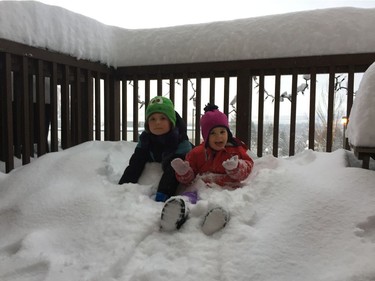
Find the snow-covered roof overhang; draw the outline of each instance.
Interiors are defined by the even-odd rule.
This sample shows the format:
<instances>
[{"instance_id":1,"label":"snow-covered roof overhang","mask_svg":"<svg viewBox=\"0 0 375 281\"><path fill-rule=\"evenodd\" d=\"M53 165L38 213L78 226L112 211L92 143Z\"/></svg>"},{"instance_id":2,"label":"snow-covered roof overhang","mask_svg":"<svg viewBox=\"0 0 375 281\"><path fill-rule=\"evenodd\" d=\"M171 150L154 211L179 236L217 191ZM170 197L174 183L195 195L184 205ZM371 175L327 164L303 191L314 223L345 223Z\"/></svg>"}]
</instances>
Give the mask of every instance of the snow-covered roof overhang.
<instances>
[{"instance_id":1,"label":"snow-covered roof overhang","mask_svg":"<svg viewBox=\"0 0 375 281\"><path fill-rule=\"evenodd\" d=\"M33 1L0 1L0 38L6 39L36 47L44 48L83 59L98 61L111 66L126 66L205 62L274 58L340 54L363 53L375 52L375 34L373 30L375 23L375 9L347 8L333 8L219 22L150 29L138 29L134 30L105 25L95 20L56 6L52 6Z\"/></svg>"}]
</instances>

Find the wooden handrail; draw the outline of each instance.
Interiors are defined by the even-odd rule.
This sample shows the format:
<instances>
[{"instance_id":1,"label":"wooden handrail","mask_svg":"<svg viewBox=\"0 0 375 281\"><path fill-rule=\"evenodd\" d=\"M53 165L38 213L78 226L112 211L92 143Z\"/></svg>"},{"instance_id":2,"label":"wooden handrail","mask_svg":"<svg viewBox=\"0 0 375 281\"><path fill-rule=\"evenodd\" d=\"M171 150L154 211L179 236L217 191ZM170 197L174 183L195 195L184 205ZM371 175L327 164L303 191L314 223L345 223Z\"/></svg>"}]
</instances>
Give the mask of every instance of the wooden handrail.
<instances>
[{"instance_id":1,"label":"wooden handrail","mask_svg":"<svg viewBox=\"0 0 375 281\"><path fill-rule=\"evenodd\" d=\"M315 149L317 93L316 85L319 74L329 75L326 141L325 151L333 151L333 136L335 76L346 72L348 79L347 83L346 114L350 114L355 92L355 73L363 73L375 60L375 53L331 55L284 58L275 58L235 61L207 62L164 65L134 66L113 68L100 63L77 59L71 56L0 39L0 158L6 165L6 173L14 169L14 157L22 157L22 164L30 163L30 157L40 156L50 151L57 151L60 147L64 149L91 140L128 140L137 141L145 108L152 95L167 95L173 100L182 99L181 116L187 121L191 107L190 86L194 80L194 115L192 137L196 145L201 141L199 123L204 100L218 103L218 94L223 97L221 109L227 114L231 112L230 87L236 87L236 111L235 134L260 156L264 155L265 143L268 139L264 136L266 111L264 105L265 99L269 97L266 92L265 81L268 76L274 77L272 140L271 152L275 157L279 157L280 139L280 126L281 84L283 76L288 75L292 77L290 100L289 140L288 155L296 154L297 120L298 81L300 76L306 74L310 75L308 126L307 140L309 149ZM129 106L133 112L131 128L129 125L128 114ZM217 89L217 79L223 79L223 88ZM208 80L209 91L203 91L204 80ZM177 83L181 83L181 93L176 90ZM47 109L44 96L50 96ZM50 83L48 90L44 87L47 78ZM253 113L256 108L258 114L255 123ZM137 99L142 95L142 108ZM43 129L46 124L50 125L48 132ZM257 78L257 85L254 84L253 78ZM127 88L130 82L132 89ZM350 147L345 142L344 147ZM127 130L132 132L129 136Z\"/></svg>"}]
</instances>

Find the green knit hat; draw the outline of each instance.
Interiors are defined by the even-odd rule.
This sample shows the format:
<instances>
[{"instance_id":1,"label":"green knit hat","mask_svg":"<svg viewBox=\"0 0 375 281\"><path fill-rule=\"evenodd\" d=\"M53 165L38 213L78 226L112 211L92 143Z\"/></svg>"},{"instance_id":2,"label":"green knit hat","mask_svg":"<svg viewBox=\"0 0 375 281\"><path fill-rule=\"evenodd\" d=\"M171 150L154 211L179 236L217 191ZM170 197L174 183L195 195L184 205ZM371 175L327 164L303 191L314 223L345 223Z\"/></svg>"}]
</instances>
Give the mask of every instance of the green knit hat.
<instances>
[{"instance_id":1,"label":"green knit hat","mask_svg":"<svg viewBox=\"0 0 375 281\"><path fill-rule=\"evenodd\" d=\"M176 114L174 108L174 106L171 100L165 97L159 96L157 96L150 100L150 101L146 110L146 123L148 123L148 118L154 113L161 113L167 116L167 117L175 127L176 121Z\"/></svg>"}]
</instances>

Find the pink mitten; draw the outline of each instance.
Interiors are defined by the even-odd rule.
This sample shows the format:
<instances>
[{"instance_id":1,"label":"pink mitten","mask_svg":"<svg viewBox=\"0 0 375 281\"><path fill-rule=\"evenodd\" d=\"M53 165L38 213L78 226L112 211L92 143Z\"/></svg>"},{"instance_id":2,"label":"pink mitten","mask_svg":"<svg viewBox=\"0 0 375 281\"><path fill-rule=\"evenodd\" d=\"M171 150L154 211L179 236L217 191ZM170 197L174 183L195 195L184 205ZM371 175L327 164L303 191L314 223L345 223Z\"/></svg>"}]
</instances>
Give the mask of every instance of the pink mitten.
<instances>
[{"instance_id":1,"label":"pink mitten","mask_svg":"<svg viewBox=\"0 0 375 281\"><path fill-rule=\"evenodd\" d=\"M223 164L223 167L227 170L232 170L236 168L237 168L238 164L238 155L236 155L227 160L223 161L222 166Z\"/></svg>"},{"instance_id":2,"label":"pink mitten","mask_svg":"<svg viewBox=\"0 0 375 281\"><path fill-rule=\"evenodd\" d=\"M189 171L190 167L189 162L185 161L184 161L180 158L175 158L175 159L171 161L171 165L175 171L178 175L184 175Z\"/></svg>"}]
</instances>

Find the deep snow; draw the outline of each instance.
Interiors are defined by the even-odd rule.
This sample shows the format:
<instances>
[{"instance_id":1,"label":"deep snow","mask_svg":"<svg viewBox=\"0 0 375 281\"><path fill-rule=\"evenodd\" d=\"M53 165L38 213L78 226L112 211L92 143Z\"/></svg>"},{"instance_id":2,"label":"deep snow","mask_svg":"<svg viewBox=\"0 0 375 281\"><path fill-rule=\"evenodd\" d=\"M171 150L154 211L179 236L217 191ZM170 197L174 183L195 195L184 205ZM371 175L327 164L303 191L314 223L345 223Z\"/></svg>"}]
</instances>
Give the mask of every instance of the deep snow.
<instances>
[{"instance_id":1,"label":"deep snow","mask_svg":"<svg viewBox=\"0 0 375 281\"><path fill-rule=\"evenodd\" d=\"M375 276L373 264L375 257L375 171L358 168L359 164L350 152L339 150L332 153L320 153L309 150L288 159L279 159L269 156L255 160L255 169L242 188L234 191L202 188L200 194L202 199L192 210L190 218L179 232L165 233L159 231L159 221L162 204L155 202L152 198L160 172L159 164L149 164L139 184L116 185L135 146L128 142L88 142L64 151L48 154L7 174L0 174L0 281L39 280L197 280L330 280L373 280ZM210 204L224 204L231 212L231 220L225 229L209 237L203 234L200 229L201 219Z\"/></svg>"},{"instance_id":2,"label":"deep snow","mask_svg":"<svg viewBox=\"0 0 375 281\"><path fill-rule=\"evenodd\" d=\"M116 185L135 147L133 142L99 142L91 141L63 151L47 154L7 174L0 173L0 281L73 280L77 281L144 280L286 280L369 281L375 279L374 261L375 257L375 175L373 161L370 170L360 169L360 164L349 151L340 150L330 153L306 151L290 158L276 158L269 156L255 160L255 170L245 182L243 188L232 191L202 188L200 194L202 199L192 210L190 219L179 232L165 233L159 231L159 221L162 204L152 200L160 173L159 164L148 165L139 184ZM36 3L0 2L0 37L44 47L55 46L58 50L81 57L120 65L129 58L118 54L127 54L127 44L114 47L111 33L129 34L129 44L137 42L140 51L130 63L179 61L176 56L185 56L181 60L210 59L203 50L209 42L223 43L221 51L229 54L228 59L252 50L250 45L257 45L254 55L280 54L303 47L299 51L311 56L317 50L322 53L374 51L374 9L334 9L258 18L231 22L223 31L228 31L234 38L243 39L233 28L241 23L254 22L254 27L245 30L254 37L244 39L250 44L236 45L235 49L225 47L225 41L204 28L225 26L225 23L199 25L140 32L109 27L62 9ZM200 220L210 204L223 204L230 210L232 219L226 228L210 237L200 231ZM198 36L185 44L192 44L189 53L172 52L170 57L162 54L183 40L184 36L191 36L195 31ZM370 91L361 91L357 96L368 100L352 107L354 112L374 107ZM151 34L165 35L176 30L176 37L170 42L156 39ZM309 44L305 41L307 33L330 44ZM350 120L373 129L373 123L364 123L368 118L354 117ZM365 140L370 138L358 129L354 134ZM374 89L367 78L362 89ZM272 38L272 28L283 34ZM332 41L327 40L326 30L331 32ZM138 35L146 41L132 41ZM208 41L200 40L198 34L206 36ZM106 40L93 40L98 34ZM301 31L295 29L297 20ZM278 26L282 19L286 25ZM366 77L372 77L372 69ZM8 16L12 13L21 17ZM221 53L212 52L214 57Z\"/></svg>"}]
</instances>

